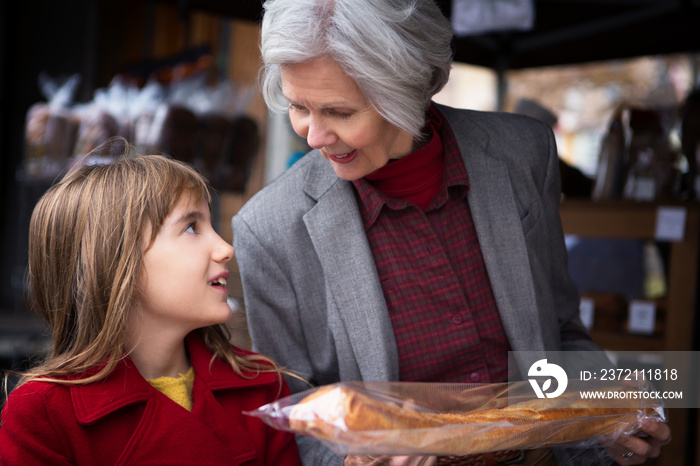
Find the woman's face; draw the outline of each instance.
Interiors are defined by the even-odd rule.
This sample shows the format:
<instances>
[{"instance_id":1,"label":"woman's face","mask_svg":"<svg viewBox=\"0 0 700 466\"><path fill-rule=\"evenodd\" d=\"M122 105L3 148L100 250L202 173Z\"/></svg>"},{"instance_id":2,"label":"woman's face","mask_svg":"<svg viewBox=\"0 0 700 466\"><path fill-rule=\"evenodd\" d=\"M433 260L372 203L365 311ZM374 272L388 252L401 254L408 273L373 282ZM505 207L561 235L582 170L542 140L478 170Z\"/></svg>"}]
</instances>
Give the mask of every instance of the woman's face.
<instances>
[{"instance_id":1,"label":"woman's face","mask_svg":"<svg viewBox=\"0 0 700 466\"><path fill-rule=\"evenodd\" d=\"M345 180L356 180L384 166L389 160L403 157L412 151L413 139L411 134L401 130L384 119L367 101L353 80L344 73L336 62L331 59L319 59L313 61L284 66L281 73L283 94L290 104L289 115L294 131L306 140L312 148L319 149L325 158L330 161L337 175Z\"/></svg>"},{"instance_id":2,"label":"woman's face","mask_svg":"<svg viewBox=\"0 0 700 466\"><path fill-rule=\"evenodd\" d=\"M144 274L140 304L142 315L141 324L147 335L153 336L165 332L177 332L172 334L182 336L197 328L226 322L232 314L227 301L228 293L226 283L229 274L225 265L233 256L233 248L216 233L212 226L208 204L204 201L194 203L188 194L184 193L164 220L150 248L146 250L143 258Z\"/></svg>"}]
</instances>

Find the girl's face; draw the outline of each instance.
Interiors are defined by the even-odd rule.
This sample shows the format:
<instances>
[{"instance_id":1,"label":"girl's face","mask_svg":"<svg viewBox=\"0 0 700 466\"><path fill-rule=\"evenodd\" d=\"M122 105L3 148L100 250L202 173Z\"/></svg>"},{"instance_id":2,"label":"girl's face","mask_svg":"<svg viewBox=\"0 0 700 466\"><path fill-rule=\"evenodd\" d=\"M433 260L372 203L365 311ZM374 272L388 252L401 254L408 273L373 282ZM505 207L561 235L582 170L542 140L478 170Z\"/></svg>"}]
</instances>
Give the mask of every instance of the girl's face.
<instances>
[{"instance_id":1,"label":"girl's face","mask_svg":"<svg viewBox=\"0 0 700 466\"><path fill-rule=\"evenodd\" d=\"M283 67L281 73L283 94L290 104L289 115L293 129L299 136L304 137L312 148L319 149L325 158L330 161L337 175L345 180L356 180L382 167L391 159L403 157L411 152L414 140L411 134L401 130L384 119L368 102L352 79L345 74L337 63L331 59L320 59Z\"/></svg>"},{"instance_id":2,"label":"girl's face","mask_svg":"<svg viewBox=\"0 0 700 466\"><path fill-rule=\"evenodd\" d=\"M152 335L156 332L173 331L184 335L197 328L226 322L232 314L227 301L228 294L226 282L229 274L225 265L234 255L233 247L223 240L213 229L207 202L194 203L188 194L184 193L164 220L152 246L146 251L143 258L144 274L140 304L144 335Z\"/></svg>"}]
</instances>

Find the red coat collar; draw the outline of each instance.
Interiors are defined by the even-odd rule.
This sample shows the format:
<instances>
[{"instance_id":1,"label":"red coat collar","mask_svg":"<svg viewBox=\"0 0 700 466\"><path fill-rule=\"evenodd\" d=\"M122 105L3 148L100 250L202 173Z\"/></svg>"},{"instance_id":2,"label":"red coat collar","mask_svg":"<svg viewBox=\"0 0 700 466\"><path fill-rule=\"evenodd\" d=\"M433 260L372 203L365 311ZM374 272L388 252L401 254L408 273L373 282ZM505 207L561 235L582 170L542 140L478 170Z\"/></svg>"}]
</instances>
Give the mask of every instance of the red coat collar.
<instances>
[{"instance_id":1,"label":"red coat collar","mask_svg":"<svg viewBox=\"0 0 700 466\"><path fill-rule=\"evenodd\" d=\"M70 385L71 398L78 422L82 424L90 424L109 414L132 404L144 403L158 392L141 375L129 357L125 357L109 375L101 381L84 385ZM227 363L217 358L210 364L212 355L194 331L187 336L186 343L195 373L195 391L200 383L208 390L232 389L277 383L277 377L272 373L262 373L251 379L242 378L235 374ZM237 354L245 355L250 353L236 347Z\"/></svg>"}]
</instances>

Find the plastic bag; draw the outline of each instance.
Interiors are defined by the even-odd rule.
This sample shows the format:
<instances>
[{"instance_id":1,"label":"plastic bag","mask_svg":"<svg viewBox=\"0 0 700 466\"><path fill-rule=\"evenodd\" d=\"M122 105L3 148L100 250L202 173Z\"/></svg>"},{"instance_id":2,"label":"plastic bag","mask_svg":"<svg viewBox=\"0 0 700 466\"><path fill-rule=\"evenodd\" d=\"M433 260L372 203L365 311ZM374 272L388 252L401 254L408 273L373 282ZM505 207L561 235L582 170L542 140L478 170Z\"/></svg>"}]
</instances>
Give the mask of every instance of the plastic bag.
<instances>
[{"instance_id":1,"label":"plastic bag","mask_svg":"<svg viewBox=\"0 0 700 466\"><path fill-rule=\"evenodd\" d=\"M613 442L619 435L636 433L641 419L650 418L665 421L665 413L661 402L646 398L632 398L632 393L639 393L640 388L619 384L600 384L570 380L567 392L556 398L539 399L534 397L529 383L523 382L495 384L450 384L391 382L345 382L307 390L266 405L246 414L258 417L273 427L320 439L338 454L385 455L425 455L458 456L505 450L524 450L556 446L568 446L582 448L598 447L602 437ZM607 400L581 400L578 389L590 391L592 387L616 398L613 403Z\"/></svg>"},{"instance_id":2,"label":"plastic bag","mask_svg":"<svg viewBox=\"0 0 700 466\"><path fill-rule=\"evenodd\" d=\"M46 98L46 102L38 102L30 107L26 115L24 141L25 139L24 162L27 177L53 177L65 169L68 159L72 152L79 125L79 121L72 112L70 107L80 81L80 76L76 74L69 77L53 78L43 72L39 74L38 83L42 93Z\"/></svg>"},{"instance_id":3,"label":"plastic bag","mask_svg":"<svg viewBox=\"0 0 700 466\"><path fill-rule=\"evenodd\" d=\"M93 101L81 106L76 106L76 112L80 117L80 127L73 154L74 158L86 163L83 157L97 161L108 162L128 151L124 144L134 140L133 129L133 123L137 115L134 111L141 92L137 89L119 77L115 77L107 88L95 90Z\"/></svg>"}]
</instances>

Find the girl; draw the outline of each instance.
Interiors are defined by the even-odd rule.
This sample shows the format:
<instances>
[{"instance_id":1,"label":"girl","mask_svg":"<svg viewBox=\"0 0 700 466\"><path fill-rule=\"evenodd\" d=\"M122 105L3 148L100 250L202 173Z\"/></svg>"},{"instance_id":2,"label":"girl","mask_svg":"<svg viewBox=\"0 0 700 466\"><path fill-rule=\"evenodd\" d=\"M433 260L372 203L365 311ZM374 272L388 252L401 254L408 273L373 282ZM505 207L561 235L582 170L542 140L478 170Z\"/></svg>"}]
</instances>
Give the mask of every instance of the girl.
<instances>
[{"instance_id":1,"label":"girl","mask_svg":"<svg viewBox=\"0 0 700 466\"><path fill-rule=\"evenodd\" d=\"M0 432L0 461L3 465L60 464L216 464L295 465L300 463L293 435L264 426L260 420L241 414L290 393L278 369L270 359L230 346L226 322L232 313L227 303L227 264L235 251L211 227L209 186L193 168L163 156L139 156L103 165L82 166L71 172L45 194L34 209L29 232L29 276L31 293L38 313L46 320L52 333L52 348L44 363L24 373L3 408Z\"/></svg>"}]
</instances>

